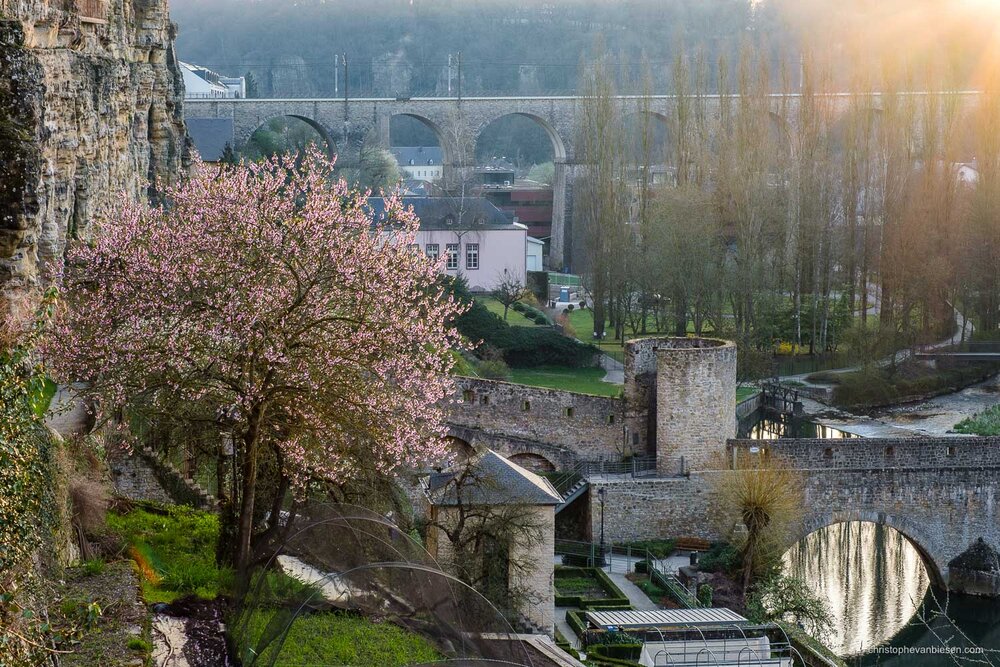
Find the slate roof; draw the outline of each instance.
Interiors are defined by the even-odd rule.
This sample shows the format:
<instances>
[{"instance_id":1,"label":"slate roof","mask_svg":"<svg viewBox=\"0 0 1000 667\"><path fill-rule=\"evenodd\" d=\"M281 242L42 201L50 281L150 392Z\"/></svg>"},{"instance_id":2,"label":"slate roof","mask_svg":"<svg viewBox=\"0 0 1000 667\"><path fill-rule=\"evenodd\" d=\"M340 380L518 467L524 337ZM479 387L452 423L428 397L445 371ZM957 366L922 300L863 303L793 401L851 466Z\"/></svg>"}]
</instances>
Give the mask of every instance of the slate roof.
<instances>
[{"instance_id":1,"label":"slate roof","mask_svg":"<svg viewBox=\"0 0 1000 667\"><path fill-rule=\"evenodd\" d=\"M518 228L510 217L486 199L477 197L464 197L464 203L461 197L415 197L403 196L402 201L404 206L413 208L414 212L420 221L420 228L426 231L464 229L489 230L506 230ZM384 214L385 208L384 198L371 196L367 201L374 218L378 219Z\"/></svg>"},{"instance_id":2,"label":"slate roof","mask_svg":"<svg viewBox=\"0 0 1000 667\"><path fill-rule=\"evenodd\" d=\"M462 485L460 500L467 505L502 505L506 504L557 505L562 502L562 497L547 479L517 465L489 449L453 466L451 470L430 475L427 485L427 492L432 504L443 506L456 506L459 499L458 486ZM463 481L453 482L459 475Z\"/></svg>"},{"instance_id":3,"label":"slate roof","mask_svg":"<svg viewBox=\"0 0 1000 667\"><path fill-rule=\"evenodd\" d=\"M234 134L233 120L225 118L186 118L185 123L189 134L202 159L207 162L221 161L226 145L232 143Z\"/></svg>"},{"instance_id":4,"label":"slate roof","mask_svg":"<svg viewBox=\"0 0 1000 667\"><path fill-rule=\"evenodd\" d=\"M443 161L443 152L441 148L436 146L431 147L421 146L416 147L392 147L391 151L400 166L440 166Z\"/></svg>"}]
</instances>

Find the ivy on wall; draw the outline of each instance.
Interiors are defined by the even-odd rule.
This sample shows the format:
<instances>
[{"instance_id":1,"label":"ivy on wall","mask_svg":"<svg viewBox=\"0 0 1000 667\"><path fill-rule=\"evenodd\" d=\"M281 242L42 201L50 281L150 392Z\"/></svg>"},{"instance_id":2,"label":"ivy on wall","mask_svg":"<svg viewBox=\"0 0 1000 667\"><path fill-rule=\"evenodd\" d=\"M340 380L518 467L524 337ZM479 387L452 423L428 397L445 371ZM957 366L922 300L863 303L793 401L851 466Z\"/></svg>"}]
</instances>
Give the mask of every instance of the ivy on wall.
<instances>
[{"instance_id":1,"label":"ivy on wall","mask_svg":"<svg viewBox=\"0 0 1000 667\"><path fill-rule=\"evenodd\" d=\"M52 525L54 512L50 459L50 444L42 420L51 397L53 387L45 375L41 364L34 360L32 352L54 302L54 294L49 294L31 331L17 340L7 341L0 349L0 585L4 584L31 555Z\"/></svg>"}]
</instances>

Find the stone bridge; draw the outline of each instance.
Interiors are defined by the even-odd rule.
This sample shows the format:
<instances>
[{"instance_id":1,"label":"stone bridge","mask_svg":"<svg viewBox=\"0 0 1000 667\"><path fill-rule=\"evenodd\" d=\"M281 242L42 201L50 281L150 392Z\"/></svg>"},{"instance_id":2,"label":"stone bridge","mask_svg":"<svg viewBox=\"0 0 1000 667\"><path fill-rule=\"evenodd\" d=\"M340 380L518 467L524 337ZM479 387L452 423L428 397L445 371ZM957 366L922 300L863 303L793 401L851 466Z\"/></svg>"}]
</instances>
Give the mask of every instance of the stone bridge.
<instances>
[{"instance_id":1,"label":"stone bridge","mask_svg":"<svg viewBox=\"0 0 1000 667\"><path fill-rule=\"evenodd\" d=\"M475 167L475 145L484 128L507 115L527 117L544 129L550 141L555 162L553 220L550 256L553 268L562 268L571 255L573 182L582 173L576 150L581 97L560 97L390 98L320 99L190 99L184 102L184 118L224 118L233 120L232 146L239 147L246 143L256 130L272 119L285 116L295 117L309 124L323 137L332 153L352 154L367 140L388 147L391 120L395 115L416 118L435 133L444 153L445 182ZM772 133L787 152L794 153L794 129L798 124L799 96L793 95L771 95ZM671 118L675 117L677 96L622 96L621 101L627 114L649 113L662 126L669 142ZM881 111L883 103L881 94L863 95L861 103L852 94L833 94L826 96L833 123L850 112ZM719 96L705 96L709 116L716 119L719 114ZM963 108L971 107L979 95L974 92L959 92ZM942 93L906 93L919 96L938 95Z\"/></svg>"},{"instance_id":2,"label":"stone bridge","mask_svg":"<svg viewBox=\"0 0 1000 667\"><path fill-rule=\"evenodd\" d=\"M727 448L730 457L768 456L779 466L800 471L803 495L802 512L797 531L789 537L789 546L824 526L851 521L868 521L889 526L903 534L921 552L933 580L945 587L983 594L1000 595L1000 573L980 576L952 566L953 561L981 540L995 551L1000 551L1000 438L946 437L901 439L784 440L767 441L731 440ZM726 539L725 528L713 521L718 476L733 473L723 470L700 470L683 477L638 480L605 478L591 481L591 487L607 488L605 514L611 540L621 540L687 536L713 540ZM594 493L590 493L592 524L599 515ZM968 582L978 577L977 584L971 587Z\"/></svg>"}]
</instances>

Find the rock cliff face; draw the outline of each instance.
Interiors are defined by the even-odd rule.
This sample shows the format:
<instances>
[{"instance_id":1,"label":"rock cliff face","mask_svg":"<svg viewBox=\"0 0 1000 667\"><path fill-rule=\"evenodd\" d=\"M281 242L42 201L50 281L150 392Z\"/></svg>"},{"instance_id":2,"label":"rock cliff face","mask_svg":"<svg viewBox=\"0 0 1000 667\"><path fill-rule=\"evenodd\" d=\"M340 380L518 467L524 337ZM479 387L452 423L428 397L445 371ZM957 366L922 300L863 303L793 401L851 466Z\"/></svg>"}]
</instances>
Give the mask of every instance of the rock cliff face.
<instances>
[{"instance_id":1,"label":"rock cliff face","mask_svg":"<svg viewBox=\"0 0 1000 667\"><path fill-rule=\"evenodd\" d=\"M173 49L175 29L169 20L168 0L0 0L0 294L29 289L45 280L45 269L62 255L70 239L85 238L90 227L119 195L146 196L151 180L173 181L187 168L189 151L182 115L183 86Z\"/></svg>"}]
</instances>

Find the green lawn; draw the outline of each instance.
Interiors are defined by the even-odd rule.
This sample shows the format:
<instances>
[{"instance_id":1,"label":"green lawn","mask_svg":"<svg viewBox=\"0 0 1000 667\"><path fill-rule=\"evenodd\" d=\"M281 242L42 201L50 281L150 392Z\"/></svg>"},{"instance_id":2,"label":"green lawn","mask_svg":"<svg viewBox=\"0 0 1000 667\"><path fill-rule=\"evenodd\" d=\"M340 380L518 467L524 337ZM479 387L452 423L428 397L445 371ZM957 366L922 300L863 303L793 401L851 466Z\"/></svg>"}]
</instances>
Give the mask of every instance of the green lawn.
<instances>
[{"instance_id":1,"label":"green lawn","mask_svg":"<svg viewBox=\"0 0 1000 667\"><path fill-rule=\"evenodd\" d=\"M606 373L605 369L592 367L576 368L543 366L529 369L516 368L511 370L511 382L526 385L603 396L617 397L621 395L622 386L601 381Z\"/></svg>"},{"instance_id":2,"label":"green lawn","mask_svg":"<svg viewBox=\"0 0 1000 667\"><path fill-rule=\"evenodd\" d=\"M508 309L507 323L512 326L537 326L534 321L529 320L520 313L516 312L513 308ZM501 303L490 297L477 297L476 300L484 305L489 311L494 313L503 318L504 308Z\"/></svg>"},{"instance_id":3,"label":"green lawn","mask_svg":"<svg viewBox=\"0 0 1000 667\"><path fill-rule=\"evenodd\" d=\"M737 386L736 402L739 403L751 397L760 391L756 387L748 386Z\"/></svg>"},{"instance_id":4,"label":"green lawn","mask_svg":"<svg viewBox=\"0 0 1000 667\"><path fill-rule=\"evenodd\" d=\"M219 531L218 515L181 506L164 508L163 514L136 508L126 514L108 513L108 527L121 535L129 545L129 554L138 566L142 582L144 600L148 603L168 602L185 595L192 594L210 600L232 588L233 579L231 570L217 567L215 554Z\"/></svg>"},{"instance_id":5,"label":"green lawn","mask_svg":"<svg viewBox=\"0 0 1000 667\"><path fill-rule=\"evenodd\" d=\"M366 618L347 613L329 612L318 612L300 616L294 620L275 663L279 667L289 667L321 665L367 665L383 667L394 667L438 661L444 658L426 638L388 622L376 623ZM259 637L278 612L255 611L247 627L249 637ZM264 649L258 660L258 664L269 664L274 650L273 645ZM264 647L250 646L258 650Z\"/></svg>"}]
</instances>

